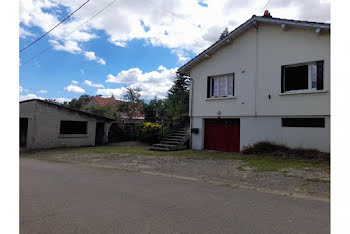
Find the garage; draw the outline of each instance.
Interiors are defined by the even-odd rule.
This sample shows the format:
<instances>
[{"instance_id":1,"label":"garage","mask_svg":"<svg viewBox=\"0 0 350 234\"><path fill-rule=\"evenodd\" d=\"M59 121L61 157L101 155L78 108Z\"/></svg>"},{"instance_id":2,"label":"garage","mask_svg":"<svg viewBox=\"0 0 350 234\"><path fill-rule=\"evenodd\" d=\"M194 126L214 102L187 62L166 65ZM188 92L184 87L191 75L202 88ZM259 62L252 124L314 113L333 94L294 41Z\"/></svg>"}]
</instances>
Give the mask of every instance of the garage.
<instances>
[{"instance_id":1,"label":"garage","mask_svg":"<svg viewBox=\"0 0 350 234\"><path fill-rule=\"evenodd\" d=\"M213 150L225 152L240 152L240 119L205 119L205 131L204 144L204 148L208 150Z\"/></svg>"}]
</instances>

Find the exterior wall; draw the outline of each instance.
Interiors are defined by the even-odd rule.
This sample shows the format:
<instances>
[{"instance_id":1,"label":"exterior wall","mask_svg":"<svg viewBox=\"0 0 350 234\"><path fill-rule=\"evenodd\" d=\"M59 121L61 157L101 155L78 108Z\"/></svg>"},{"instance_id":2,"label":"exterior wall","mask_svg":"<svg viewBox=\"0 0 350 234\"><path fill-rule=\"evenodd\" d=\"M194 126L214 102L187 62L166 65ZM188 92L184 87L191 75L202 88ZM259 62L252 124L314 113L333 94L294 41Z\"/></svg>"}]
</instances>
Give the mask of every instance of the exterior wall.
<instances>
[{"instance_id":1,"label":"exterior wall","mask_svg":"<svg viewBox=\"0 0 350 234\"><path fill-rule=\"evenodd\" d=\"M311 128L289 127L281 127L281 117L240 117L240 148L250 145L260 141L269 141L295 148L296 147L317 149L324 152L330 152L330 120L329 116L317 116L320 117L325 117L325 128ZM200 150L204 149L204 128L205 118L197 117L192 117L192 128L199 128L199 134L192 134L192 149Z\"/></svg>"},{"instance_id":2,"label":"exterior wall","mask_svg":"<svg viewBox=\"0 0 350 234\"><path fill-rule=\"evenodd\" d=\"M37 101L32 101L30 102L25 102L20 104L20 117L29 118L28 123L27 148L30 149L49 148L73 146L94 146L95 144L96 121L101 122L93 117L86 116L74 111L71 111L48 104ZM81 121L88 121L87 134L85 135L60 135L60 120ZM109 123L105 123L105 134L108 133ZM106 134L104 139L108 139Z\"/></svg>"},{"instance_id":3,"label":"exterior wall","mask_svg":"<svg viewBox=\"0 0 350 234\"><path fill-rule=\"evenodd\" d=\"M220 118L241 118L241 147L263 140L269 140L295 147L315 148L326 152L330 152L330 128L329 124L330 114L330 37L328 31L317 35L313 29L290 28L286 31L282 30L280 25L260 24L258 30L252 28L212 55L191 69L190 74L192 81L190 107L190 112L192 128L199 128L199 134L192 134L191 145L193 149L204 149L204 118L217 118L220 110ZM324 60L324 90L320 92L297 94L281 94L281 66L291 64L317 61ZM235 73L235 93L233 98L217 99L207 99L207 76ZM322 116L326 118L326 128L281 128L281 116L288 117Z\"/></svg>"}]
</instances>

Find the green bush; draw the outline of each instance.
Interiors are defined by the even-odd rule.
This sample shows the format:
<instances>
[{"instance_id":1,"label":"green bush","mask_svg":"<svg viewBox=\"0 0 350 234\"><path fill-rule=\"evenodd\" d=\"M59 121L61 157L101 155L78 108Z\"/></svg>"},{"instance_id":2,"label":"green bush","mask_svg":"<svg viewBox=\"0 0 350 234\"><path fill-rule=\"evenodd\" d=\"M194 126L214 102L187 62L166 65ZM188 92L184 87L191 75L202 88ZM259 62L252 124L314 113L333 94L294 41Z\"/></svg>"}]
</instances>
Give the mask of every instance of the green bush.
<instances>
[{"instance_id":1,"label":"green bush","mask_svg":"<svg viewBox=\"0 0 350 234\"><path fill-rule=\"evenodd\" d=\"M303 158L308 158L329 159L330 155L329 153L320 152L320 151L314 149L294 148L290 148L284 145L278 144L271 142L265 141L261 141L263 142L258 142L250 146L244 147L242 151L243 154L260 154L281 157Z\"/></svg>"},{"instance_id":2,"label":"green bush","mask_svg":"<svg viewBox=\"0 0 350 234\"><path fill-rule=\"evenodd\" d=\"M155 123L148 122L144 123L141 129L141 139L146 142L151 143L155 143L159 141L161 137L161 132L162 128L161 125L160 125L156 123Z\"/></svg>"}]
</instances>

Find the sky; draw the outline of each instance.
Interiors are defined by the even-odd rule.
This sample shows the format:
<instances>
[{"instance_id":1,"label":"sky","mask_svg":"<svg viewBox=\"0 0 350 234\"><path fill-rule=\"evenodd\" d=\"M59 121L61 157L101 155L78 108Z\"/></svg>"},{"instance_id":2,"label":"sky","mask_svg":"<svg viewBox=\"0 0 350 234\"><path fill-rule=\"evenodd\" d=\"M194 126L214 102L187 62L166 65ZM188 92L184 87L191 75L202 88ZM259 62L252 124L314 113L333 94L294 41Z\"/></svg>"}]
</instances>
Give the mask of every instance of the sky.
<instances>
[{"instance_id":1,"label":"sky","mask_svg":"<svg viewBox=\"0 0 350 234\"><path fill-rule=\"evenodd\" d=\"M267 8L273 17L324 22L330 22L330 0L189 0L91 0L71 17L40 40L20 53L20 100L36 98L48 98L55 99L60 102L68 101L83 94L109 96L113 94L115 98L122 99L127 87L140 87L142 98L151 99L155 97L164 98L174 80L177 69L216 41L226 26L230 32L254 15L262 15ZM20 0L19 19L20 29L19 36L20 50L28 45L53 27L84 3L87 0Z\"/></svg>"}]
</instances>

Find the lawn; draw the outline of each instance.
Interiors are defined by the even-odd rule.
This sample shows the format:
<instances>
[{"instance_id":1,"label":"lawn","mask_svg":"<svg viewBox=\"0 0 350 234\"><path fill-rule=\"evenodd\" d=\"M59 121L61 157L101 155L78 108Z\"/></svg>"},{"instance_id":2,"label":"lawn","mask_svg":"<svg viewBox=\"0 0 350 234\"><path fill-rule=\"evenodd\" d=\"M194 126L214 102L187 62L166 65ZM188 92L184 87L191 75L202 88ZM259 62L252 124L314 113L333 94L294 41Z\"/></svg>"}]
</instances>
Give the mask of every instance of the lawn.
<instances>
[{"instance_id":1,"label":"lawn","mask_svg":"<svg viewBox=\"0 0 350 234\"><path fill-rule=\"evenodd\" d=\"M258 172L269 171L278 171L285 168L294 168L298 169L309 168L322 168L329 169L330 165L328 160L305 159L287 158L282 158L274 156L262 155L250 155L234 153L226 153L205 151L191 150L184 150L180 151L166 152L150 151L147 146L132 146L124 147L108 146L103 147L86 147L75 149L71 149L72 152L81 153L102 153L100 154L116 153L140 155L159 156L159 157L164 156L190 157L201 158L226 159L241 160L247 163L245 164L256 169L254 170Z\"/></svg>"}]
</instances>

